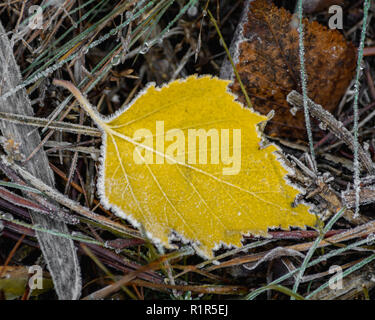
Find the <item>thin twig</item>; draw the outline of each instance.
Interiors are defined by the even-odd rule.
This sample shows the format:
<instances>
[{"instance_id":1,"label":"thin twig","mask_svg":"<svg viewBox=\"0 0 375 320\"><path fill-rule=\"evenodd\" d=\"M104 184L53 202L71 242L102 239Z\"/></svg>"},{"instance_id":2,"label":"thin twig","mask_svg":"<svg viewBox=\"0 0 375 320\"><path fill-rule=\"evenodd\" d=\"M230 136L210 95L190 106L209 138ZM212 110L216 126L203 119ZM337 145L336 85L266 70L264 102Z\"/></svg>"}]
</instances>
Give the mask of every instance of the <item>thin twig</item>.
<instances>
[{"instance_id":1,"label":"thin twig","mask_svg":"<svg viewBox=\"0 0 375 320\"><path fill-rule=\"evenodd\" d=\"M334 118L329 112L322 108L322 106L317 104L310 99L307 100L310 112L313 117L324 123L335 136L346 143L351 150L354 150L354 138L348 129L344 127L342 123ZM375 174L375 168L371 159L362 147L362 146L358 144L358 154L362 164L370 174ZM302 108L303 104L303 99L302 95L295 91L291 91L287 97L287 101L295 107Z\"/></svg>"},{"instance_id":2,"label":"thin twig","mask_svg":"<svg viewBox=\"0 0 375 320\"><path fill-rule=\"evenodd\" d=\"M312 132L311 128L309 108L308 102L307 87L307 76L305 68L304 46L304 42L303 7L302 9L303 1L299 0L298 3L298 9L299 25L298 29L299 37L299 48L300 68L301 80L302 84L303 104L305 120L306 127L311 157L316 170L316 165L314 147Z\"/></svg>"}]
</instances>

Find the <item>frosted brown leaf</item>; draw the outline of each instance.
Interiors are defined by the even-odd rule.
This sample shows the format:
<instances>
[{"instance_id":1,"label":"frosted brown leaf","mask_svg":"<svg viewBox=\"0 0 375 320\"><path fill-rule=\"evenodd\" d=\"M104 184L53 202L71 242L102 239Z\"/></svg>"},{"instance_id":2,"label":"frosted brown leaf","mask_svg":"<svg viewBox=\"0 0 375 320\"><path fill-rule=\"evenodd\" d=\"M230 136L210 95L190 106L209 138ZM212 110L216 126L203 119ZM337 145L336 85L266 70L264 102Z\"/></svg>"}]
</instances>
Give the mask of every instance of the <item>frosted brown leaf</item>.
<instances>
[{"instance_id":1,"label":"frosted brown leaf","mask_svg":"<svg viewBox=\"0 0 375 320\"><path fill-rule=\"evenodd\" d=\"M298 34L298 19L294 19L292 14L284 9L280 9L266 0L257 0L249 3L248 17L243 26L243 38L238 45L238 62L236 66L255 110L263 114L275 110L275 115L272 120L268 122L265 132L272 136L304 140L306 136L306 132L303 111L298 111L295 116L290 112L291 108L286 101L287 94L293 90L301 91ZM305 34L304 40L305 50L305 58L309 97L329 111L333 112L352 79L356 63L355 47L346 41L342 35L336 30L330 30L316 22L310 22L304 18ZM240 101L245 102L237 79L231 88L239 97Z\"/></svg>"}]
</instances>

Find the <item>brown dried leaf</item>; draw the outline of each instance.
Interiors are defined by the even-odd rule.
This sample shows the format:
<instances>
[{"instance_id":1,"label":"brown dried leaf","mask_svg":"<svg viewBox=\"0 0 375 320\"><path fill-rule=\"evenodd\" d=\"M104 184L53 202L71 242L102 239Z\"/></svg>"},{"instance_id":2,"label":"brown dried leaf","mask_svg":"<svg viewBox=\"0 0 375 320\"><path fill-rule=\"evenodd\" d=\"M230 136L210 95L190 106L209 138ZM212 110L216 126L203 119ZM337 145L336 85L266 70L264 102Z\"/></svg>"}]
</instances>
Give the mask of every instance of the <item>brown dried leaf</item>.
<instances>
[{"instance_id":1,"label":"brown dried leaf","mask_svg":"<svg viewBox=\"0 0 375 320\"><path fill-rule=\"evenodd\" d=\"M298 20L290 13L284 9L279 9L273 4L265 0L250 1L247 19L244 24L242 38L238 44L238 62L236 66L242 81L253 104L254 109L263 114L275 110L275 116L268 122L265 132L271 136L305 140L306 133L303 110L298 111L293 117L286 99L287 94L293 90L301 92L299 59ZM333 112L351 80L355 69L355 48L351 43L347 43L341 34L336 30L330 30L316 22L310 22L304 18L305 32L304 42L305 48L305 61L308 80L308 96L329 111ZM245 100L237 79L231 88L243 103Z\"/></svg>"}]
</instances>

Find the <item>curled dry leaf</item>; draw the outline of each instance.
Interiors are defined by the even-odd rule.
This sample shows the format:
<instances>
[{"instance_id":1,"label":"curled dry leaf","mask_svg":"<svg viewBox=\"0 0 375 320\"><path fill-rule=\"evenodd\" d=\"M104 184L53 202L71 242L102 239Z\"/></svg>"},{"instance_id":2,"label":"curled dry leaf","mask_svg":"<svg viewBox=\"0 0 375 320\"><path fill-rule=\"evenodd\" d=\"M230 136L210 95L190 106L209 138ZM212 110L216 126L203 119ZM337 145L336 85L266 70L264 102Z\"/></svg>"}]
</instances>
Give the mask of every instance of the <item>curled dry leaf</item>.
<instances>
[{"instance_id":1,"label":"curled dry leaf","mask_svg":"<svg viewBox=\"0 0 375 320\"><path fill-rule=\"evenodd\" d=\"M242 27L242 34L236 45L235 60L237 69L255 110L267 115L271 110L275 110L275 116L268 122L265 132L271 136L305 140L306 133L303 110L298 110L294 116L286 100L287 94L293 90L301 92L299 48L298 19L294 19L292 14L284 9L280 9L266 0L257 0L249 3L248 13ZM336 30L330 30L316 22L310 22L304 18L304 32L305 60L308 88L308 97L332 113L351 81L355 68L355 49L353 45L346 42L342 35ZM246 102L236 79L231 89L239 96L240 101Z\"/></svg>"}]
</instances>

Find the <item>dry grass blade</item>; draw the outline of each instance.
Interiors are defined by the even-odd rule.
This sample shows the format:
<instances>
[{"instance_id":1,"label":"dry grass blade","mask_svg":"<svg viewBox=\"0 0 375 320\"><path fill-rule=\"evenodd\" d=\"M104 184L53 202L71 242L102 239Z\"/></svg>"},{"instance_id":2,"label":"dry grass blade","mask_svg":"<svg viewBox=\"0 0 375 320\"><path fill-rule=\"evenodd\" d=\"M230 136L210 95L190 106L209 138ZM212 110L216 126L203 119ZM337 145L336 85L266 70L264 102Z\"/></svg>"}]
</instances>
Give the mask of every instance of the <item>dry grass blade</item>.
<instances>
[{"instance_id":1,"label":"dry grass blade","mask_svg":"<svg viewBox=\"0 0 375 320\"><path fill-rule=\"evenodd\" d=\"M82 134L90 136L99 137L101 136L101 132L98 129L86 126L60 121L50 121L46 119L16 114L0 112L0 119L14 123L37 127L45 127L48 123L48 128L50 129L78 134Z\"/></svg>"},{"instance_id":2,"label":"dry grass blade","mask_svg":"<svg viewBox=\"0 0 375 320\"><path fill-rule=\"evenodd\" d=\"M368 223L335 235L329 237L324 240L320 241L317 248L321 248L351 240L367 236L375 232L375 222L372 221ZM257 262L270 252L268 251L232 259L228 261L223 262L219 265L215 265L207 268L206 271L211 271L220 269L251 262ZM284 247L285 249L299 251L301 252L309 250L314 243L314 241L309 242L297 244Z\"/></svg>"},{"instance_id":3,"label":"dry grass blade","mask_svg":"<svg viewBox=\"0 0 375 320\"><path fill-rule=\"evenodd\" d=\"M50 270L58 296L62 299L77 299L81 294L81 280L80 267L76 251L72 239L60 238L50 234L37 232L37 236L45 258ZM11 92L21 81L21 74L13 53L13 47L0 21L0 79L2 92ZM5 121L1 121L0 126L3 136L19 145L18 152L22 155L28 155L37 147L40 142L40 137L38 132L32 132L31 127L13 124ZM24 170L42 179L52 190L54 185L54 179L53 174L48 165L48 160L46 155L43 150L40 150L32 161L26 162ZM0 112L12 112L24 115L33 116L33 111L30 101L25 91L24 89L13 96L0 100ZM31 211L30 214L34 223L39 225L44 228L57 230L63 233L68 233L68 229L65 223L51 219L49 216L39 214Z\"/></svg>"},{"instance_id":4,"label":"dry grass blade","mask_svg":"<svg viewBox=\"0 0 375 320\"><path fill-rule=\"evenodd\" d=\"M20 166L15 163L11 163L4 157L2 157L1 161L3 165L14 171L20 178L24 180L29 184L49 197L53 200L70 209L82 216L90 220L108 227L118 232L136 237L140 237L138 233L131 230L124 225L115 222L105 217L99 215L93 212L87 208L72 200L67 197L51 187L47 185Z\"/></svg>"},{"instance_id":5,"label":"dry grass blade","mask_svg":"<svg viewBox=\"0 0 375 320\"><path fill-rule=\"evenodd\" d=\"M118 290L123 286L127 284L131 281L136 278L138 274L143 272L156 270L160 268L166 261L179 257L179 256L190 255L194 252L192 248L188 248L179 252L163 256L152 262L147 265L143 266L139 268L135 271L126 275L120 280L91 294L83 299L86 300L91 300L102 299L109 295L109 294L114 292Z\"/></svg>"}]
</instances>

